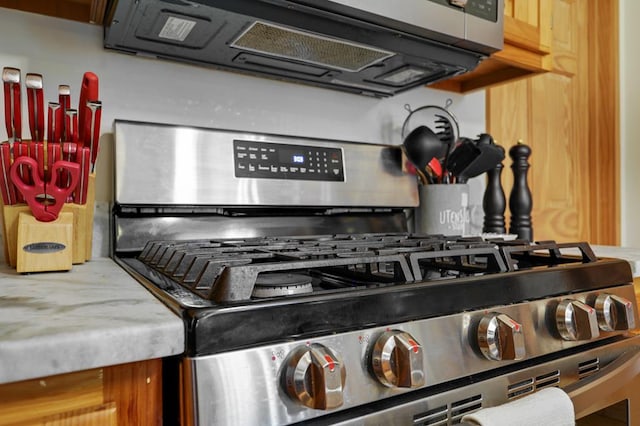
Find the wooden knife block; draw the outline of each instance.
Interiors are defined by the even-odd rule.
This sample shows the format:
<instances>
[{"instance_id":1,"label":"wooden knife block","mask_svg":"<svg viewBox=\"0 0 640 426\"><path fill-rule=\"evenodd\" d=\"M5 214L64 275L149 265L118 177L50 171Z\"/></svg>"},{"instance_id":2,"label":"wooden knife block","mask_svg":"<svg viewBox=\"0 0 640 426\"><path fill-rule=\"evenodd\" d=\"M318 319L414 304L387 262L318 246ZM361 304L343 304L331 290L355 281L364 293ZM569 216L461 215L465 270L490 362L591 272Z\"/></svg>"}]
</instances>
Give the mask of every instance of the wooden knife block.
<instances>
[{"instance_id":1,"label":"wooden knife block","mask_svg":"<svg viewBox=\"0 0 640 426\"><path fill-rule=\"evenodd\" d=\"M28 272L65 270L72 269L43 269L35 265L29 266L25 269L23 264L19 271L18 265L20 246L19 236L23 233L27 232L29 243L38 242L30 240L38 239L38 233L32 233L35 228L45 236L50 237L49 225L59 227L58 221L62 218L63 214L69 214L65 220L69 220L71 233L70 255L72 264L80 264L91 259L92 254L93 221L94 215L95 193L95 172L89 176L87 192L87 203L83 205L68 203L64 205L57 221L49 222L38 222L33 217L34 224L23 219L20 223L21 214L28 213L32 217L29 207L25 204L5 205L1 208L2 215L5 261L11 266L17 268L18 272ZM56 262L47 262L48 267L55 267ZM40 253L38 257L32 259L44 259ZM26 256L31 260L31 256ZM26 227L30 229L21 229ZM41 239L41 242L47 242ZM27 264L31 265L28 260Z\"/></svg>"},{"instance_id":2,"label":"wooden knife block","mask_svg":"<svg viewBox=\"0 0 640 426\"><path fill-rule=\"evenodd\" d=\"M21 212L18 216L18 226L16 262L17 273L53 271L69 271L72 267L72 257L74 244L73 237L74 214L69 212L61 212L56 220L49 222L38 222L30 212Z\"/></svg>"}]
</instances>

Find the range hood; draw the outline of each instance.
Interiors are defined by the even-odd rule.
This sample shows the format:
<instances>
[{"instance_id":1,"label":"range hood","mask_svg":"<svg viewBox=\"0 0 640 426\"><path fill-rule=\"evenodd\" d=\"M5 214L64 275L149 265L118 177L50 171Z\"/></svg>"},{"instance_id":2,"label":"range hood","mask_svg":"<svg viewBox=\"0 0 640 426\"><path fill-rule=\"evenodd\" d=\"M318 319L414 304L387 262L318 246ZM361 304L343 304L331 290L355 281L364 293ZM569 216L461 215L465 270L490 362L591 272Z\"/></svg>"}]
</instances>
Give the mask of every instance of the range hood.
<instances>
[{"instance_id":1,"label":"range hood","mask_svg":"<svg viewBox=\"0 0 640 426\"><path fill-rule=\"evenodd\" d=\"M106 48L136 54L186 62L379 97L390 96L413 87L438 81L473 70L483 58L503 47L503 0L200 0L115 0L110 3L104 42Z\"/></svg>"}]
</instances>

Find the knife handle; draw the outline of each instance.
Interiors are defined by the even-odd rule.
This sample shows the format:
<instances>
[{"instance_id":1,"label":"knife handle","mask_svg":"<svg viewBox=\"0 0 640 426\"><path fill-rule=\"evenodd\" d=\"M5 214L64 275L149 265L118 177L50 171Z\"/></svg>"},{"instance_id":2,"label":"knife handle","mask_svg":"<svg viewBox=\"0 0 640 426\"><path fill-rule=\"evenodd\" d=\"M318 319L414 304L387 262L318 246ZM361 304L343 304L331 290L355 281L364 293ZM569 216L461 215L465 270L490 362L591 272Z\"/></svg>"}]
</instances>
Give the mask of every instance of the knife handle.
<instances>
[{"instance_id":1,"label":"knife handle","mask_svg":"<svg viewBox=\"0 0 640 426\"><path fill-rule=\"evenodd\" d=\"M61 135L62 141L70 141L66 124L66 116L67 112L70 108L70 89L68 85L58 85L58 91L59 97L58 101L61 107L63 121L61 127Z\"/></svg>"},{"instance_id":2,"label":"knife handle","mask_svg":"<svg viewBox=\"0 0 640 426\"><path fill-rule=\"evenodd\" d=\"M10 177L11 159L10 151L11 147L8 143L2 143L0 146L0 190L4 206L5 205L12 205L16 203L16 193L15 188Z\"/></svg>"},{"instance_id":3,"label":"knife handle","mask_svg":"<svg viewBox=\"0 0 640 426\"><path fill-rule=\"evenodd\" d=\"M21 108L20 85L19 83L4 82L5 108L5 121L8 138L11 142L20 141L21 137Z\"/></svg>"},{"instance_id":4,"label":"knife handle","mask_svg":"<svg viewBox=\"0 0 640 426\"><path fill-rule=\"evenodd\" d=\"M73 199L76 204L86 204L90 169L90 149L87 147L83 147L77 146L77 152L76 161L80 166L79 182L78 183L73 191Z\"/></svg>"},{"instance_id":5,"label":"knife handle","mask_svg":"<svg viewBox=\"0 0 640 426\"><path fill-rule=\"evenodd\" d=\"M42 75L33 73L27 73L25 81L28 109L29 127L32 141L42 141L44 138L44 110L43 87L43 82Z\"/></svg>"},{"instance_id":6,"label":"knife handle","mask_svg":"<svg viewBox=\"0 0 640 426\"><path fill-rule=\"evenodd\" d=\"M28 110L29 128L32 140L37 142L38 138L36 120L37 114L35 109L37 101L35 89L27 89L27 102Z\"/></svg>"},{"instance_id":7,"label":"knife handle","mask_svg":"<svg viewBox=\"0 0 640 426\"><path fill-rule=\"evenodd\" d=\"M48 118L47 141L50 143L56 143L60 141L60 131L59 127L61 122L61 108L59 103L55 102L49 102L48 107Z\"/></svg>"},{"instance_id":8,"label":"knife handle","mask_svg":"<svg viewBox=\"0 0 640 426\"><path fill-rule=\"evenodd\" d=\"M29 125L32 141L42 141L44 138L44 113L43 94L42 90L34 89L28 89L27 92Z\"/></svg>"},{"instance_id":9,"label":"knife handle","mask_svg":"<svg viewBox=\"0 0 640 426\"><path fill-rule=\"evenodd\" d=\"M99 148L99 143L101 120L101 110L102 106L101 101L88 101L87 104L90 114L87 120L88 124L88 128L85 128L85 138L89 142L84 146L88 146L90 150L91 172L93 172Z\"/></svg>"},{"instance_id":10,"label":"knife handle","mask_svg":"<svg viewBox=\"0 0 640 426\"><path fill-rule=\"evenodd\" d=\"M80 92L80 97L78 106L79 138L80 143L86 144L87 139L87 135L84 134L86 128L88 117L87 118L89 111L87 105L87 101L99 99L99 84L97 75L92 72L85 72L83 76Z\"/></svg>"},{"instance_id":11,"label":"knife handle","mask_svg":"<svg viewBox=\"0 0 640 426\"><path fill-rule=\"evenodd\" d=\"M76 109L67 109L65 112L64 123L65 135L64 142L71 142L76 143L78 140L78 118Z\"/></svg>"}]
</instances>

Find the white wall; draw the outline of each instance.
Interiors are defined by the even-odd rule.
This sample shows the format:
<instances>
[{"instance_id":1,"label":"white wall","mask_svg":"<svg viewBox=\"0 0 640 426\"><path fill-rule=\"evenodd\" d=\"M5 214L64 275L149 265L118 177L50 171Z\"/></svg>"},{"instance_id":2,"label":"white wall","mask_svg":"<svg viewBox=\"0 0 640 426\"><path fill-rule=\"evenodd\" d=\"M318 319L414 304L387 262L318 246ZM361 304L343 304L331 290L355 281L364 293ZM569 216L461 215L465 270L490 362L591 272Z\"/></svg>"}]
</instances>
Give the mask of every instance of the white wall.
<instances>
[{"instance_id":1,"label":"white wall","mask_svg":"<svg viewBox=\"0 0 640 426\"><path fill-rule=\"evenodd\" d=\"M640 84L638 78L640 74L640 55L638 50L637 41L640 37L640 28L637 23L637 18L640 14L640 2L636 0L620 0L620 97L621 109L620 113L621 153L621 245L626 246L640 247L640 222L637 217L640 210L640 170L638 166L640 162Z\"/></svg>"},{"instance_id":2,"label":"white wall","mask_svg":"<svg viewBox=\"0 0 640 426\"><path fill-rule=\"evenodd\" d=\"M84 71L94 71L100 77L100 97L103 102L101 152L98 163L97 194L99 211L112 197L112 127L114 118L232 129L390 144L401 143L400 129L407 114L403 106L408 103L414 108L427 104L444 105L446 98L453 98L451 110L460 122L462 135L473 137L485 129L484 91L464 96L422 88L417 88L389 99L376 99L329 90L146 58L141 58L104 50L102 46L102 27L51 18L0 8L0 65L20 68L23 74L33 72L44 74L45 102L57 99L57 84L71 84L73 105L77 104L78 88ZM23 115L23 138L29 138L25 108ZM104 226L97 223L98 239L104 232ZM3 125L0 131L0 140L6 140L6 132ZM93 247L106 247L106 242L101 239ZM474 195L481 197L481 187ZM27 107L23 93L23 108Z\"/></svg>"}]
</instances>

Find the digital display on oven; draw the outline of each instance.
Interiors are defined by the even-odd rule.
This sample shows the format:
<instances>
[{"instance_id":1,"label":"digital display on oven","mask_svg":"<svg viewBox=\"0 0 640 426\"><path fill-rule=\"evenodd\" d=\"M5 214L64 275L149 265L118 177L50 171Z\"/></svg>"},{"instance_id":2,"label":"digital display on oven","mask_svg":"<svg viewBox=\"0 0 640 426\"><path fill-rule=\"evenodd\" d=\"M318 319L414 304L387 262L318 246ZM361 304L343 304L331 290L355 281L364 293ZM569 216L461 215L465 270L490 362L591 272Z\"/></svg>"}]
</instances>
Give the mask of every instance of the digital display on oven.
<instances>
[{"instance_id":1,"label":"digital display on oven","mask_svg":"<svg viewBox=\"0 0 640 426\"><path fill-rule=\"evenodd\" d=\"M300 165L306 163L306 159L303 150L297 149L292 149L283 147L278 149L278 153L279 161L282 163L296 164Z\"/></svg>"},{"instance_id":2,"label":"digital display on oven","mask_svg":"<svg viewBox=\"0 0 640 426\"><path fill-rule=\"evenodd\" d=\"M234 140L234 148L235 176L239 178L261 178L341 182L345 181L344 172L343 154L341 148L335 148L301 145L295 145L239 140Z\"/></svg>"}]
</instances>

